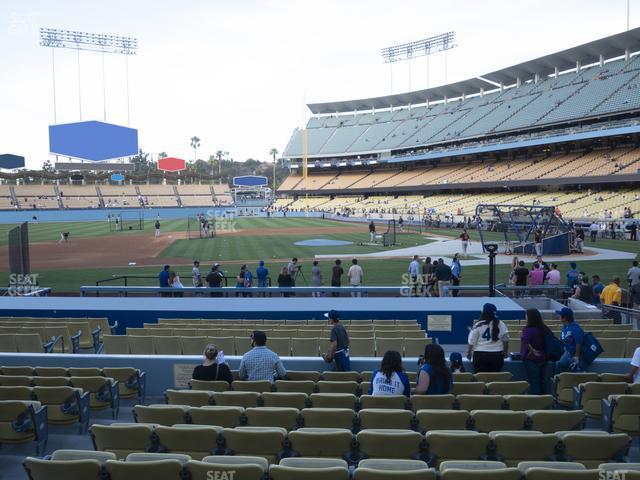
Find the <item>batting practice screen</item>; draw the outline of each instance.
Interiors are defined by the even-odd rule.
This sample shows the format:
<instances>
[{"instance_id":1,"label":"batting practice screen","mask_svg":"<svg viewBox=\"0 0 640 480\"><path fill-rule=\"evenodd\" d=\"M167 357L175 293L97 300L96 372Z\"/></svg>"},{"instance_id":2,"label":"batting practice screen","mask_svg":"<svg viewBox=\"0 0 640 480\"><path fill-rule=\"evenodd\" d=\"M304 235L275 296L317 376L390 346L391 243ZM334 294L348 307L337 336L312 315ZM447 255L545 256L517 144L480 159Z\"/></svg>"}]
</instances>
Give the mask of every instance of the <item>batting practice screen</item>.
<instances>
[{"instance_id":1,"label":"batting practice screen","mask_svg":"<svg viewBox=\"0 0 640 480\"><path fill-rule=\"evenodd\" d=\"M28 238L28 223L25 222L20 225L12 229L8 233L9 270L13 274L20 274L25 275L30 273L29 241Z\"/></svg>"}]
</instances>

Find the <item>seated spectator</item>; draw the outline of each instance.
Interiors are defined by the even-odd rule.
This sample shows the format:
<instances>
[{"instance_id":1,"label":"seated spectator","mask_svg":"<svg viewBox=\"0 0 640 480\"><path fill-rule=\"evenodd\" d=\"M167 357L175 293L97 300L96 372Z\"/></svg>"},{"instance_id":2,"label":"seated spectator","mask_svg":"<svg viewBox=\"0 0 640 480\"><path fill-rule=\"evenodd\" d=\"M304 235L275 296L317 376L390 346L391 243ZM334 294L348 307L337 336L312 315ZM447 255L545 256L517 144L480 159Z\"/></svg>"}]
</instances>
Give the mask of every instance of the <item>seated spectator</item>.
<instances>
[{"instance_id":1,"label":"seated spectator","mask_svg":"<svg viewBox=\"0 0 640 480\"><path fill-rule=\"evenodd\" d=\"M251 336L251 343L252 349L243 355L240 363L239 372L239 378L242 380L256 381L257 380L267 380L274 384L276 378L284 378L286 375L286 371L280 358L277 354L266 347L267 337L265 333L256 329Z\"/></svg>"},{"instance_id":2,"label":"seated spectator","mask_svg":"<svg viewBox=\"0 0 640 480\"><path fill-rule=\"evenodd\" d=\"M225 381L231 384L233 380L231 372L228 366L222 358L222 362L218 364L218 356L223 357L223 352L218 352L217 348L213 343L206 346L203 355L204 359L202 365L196 366L191 377L196 380L209 381L215 381L220 380Z\"/></svg>"},{"instance_id":3,"label":"seated spectator","mask_svg":"<svg viewBox=\"0 0 640 480\"><path fill-rule=\"evenodd\" d=\"M452 388L452 374L445 362L444 351L440 345L436 344L429 344L425 346L423 362L419 371L417 384L413 392L415 394L440 395L450 393Z\"/></svg>"},{"instance_id":4,"label":"seated spectator","mask_svg":"<svg viewBox=\"0 0 640 480\"><path fill-rule=\"evenodd\" d=\"M630 371L627 376L628 376L629 381L635 384L640 384L640 347L637 347L634 352L633 356L630 363L631 366Z\"/></svg>"},{"instance_id":5,"label":"seated spectator","mask_svg":"<svg viewBox=\"0 0 640 480\"><path fill-rule=\"evenodd\" d=\"M452 373L465 373L466 371L465 367L464 367L462 354L458 352L452 352L449 359L450 365L450 369Z\"/></svg>"},{"instance_id":6,"label":"seated spectator","mask_svg":"<svg viewBox=\"0 0 640 480\"><path fill-rule=\"evenodd\" d=\"M399 352L390 350L384 354L379 370L374 370L369 390L369 395L377 396L388 395L404 395L408 397L410 394L410 381L404 370L402 363L402 358Z\"/></svg>"}]
</instances>

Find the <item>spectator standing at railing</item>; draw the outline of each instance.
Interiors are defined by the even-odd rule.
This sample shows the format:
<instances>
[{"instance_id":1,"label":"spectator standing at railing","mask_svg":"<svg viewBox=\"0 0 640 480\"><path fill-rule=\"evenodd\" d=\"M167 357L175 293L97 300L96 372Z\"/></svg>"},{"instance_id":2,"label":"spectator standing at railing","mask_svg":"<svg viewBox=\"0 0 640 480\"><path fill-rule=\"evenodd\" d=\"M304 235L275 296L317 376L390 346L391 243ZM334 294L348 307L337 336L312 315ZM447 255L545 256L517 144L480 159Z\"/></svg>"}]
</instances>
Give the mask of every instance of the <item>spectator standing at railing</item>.
<instances>
[{"instance_id":1,"label":"spectator standing at railing","mask_svg":"<svg viewBox=\"0 0 640 480\"><path fill-rule=\"evenodd\" d=\"M594 294L594 300L593 304L595 305L599 305L601 303L600 299L600 295L605 287L603 283L601 281L599 275L593 275L592 278L592 287Z\"/></svg>"},{"instance_id":2,"label":"spectator standing at railing","mask_svg":"<svg viewBox=\"0 0 640 480\"><path fill-rule=\"evenodd\" d=\"M159 273L158 277L159 281L159 286L162 288L169 288L170 286L169 282L170 272L170 265L164 265L163 270ZM167 292L162 292L161 295L163 297L171 296L171 293Z\"/></svg>"},{"instance_id":3,"label":"spectator standing at railing","mask_svg":"<svg viewBox=\"0 0 640 480\"><path fill-rule=\"evenodd\" d=\"M359 287L362 285L364 276L362 268L358 264L358 260L354 258L352 261L352 265L349 269L347 274L349 281L350 287ZM351 295L353 297L360 297L362 293L358 292L352 292Z\"/></svg>"},{"instance_id":4,"label":"spectator standing at railing","mask_svg":"<svg viewBox=\"0 0 640 480\"><path fill-rule=\"evenodd\" d=\"M192 282L194 287L201 287L203 286L202 277L199 267L200 266L200 262L196 259L193 263L192 274Z\"/></svg>"},{"instance_id":5,"label":"spectator standing at railing","mask_svg":"<svg viewBox=\"0 0 640 480\"><path fill-rule=\"evenodd\" d=\"M570 269L566 274L567 282L567 286L571 288L575 288L577 286L579 279L579 273L577 269L577 264L574 262L570 262Z\"/></svg>"},{"instance_id":6,"label":"spectator standing at railing","mask_svg":"<svg viewBox=\"0 0 640 480\"><path fill-rule=\"evenodd\" d=\"M207 275L206 280L210 288L219 288L223 286L224 275L219 269L220 265L216 263L212 267L211 272ZM213 292L212 291L211 296L214 297L221 297L223 293Z\"/></svg>"},{"instance_id":7,"label":"spectator standing at railing","mask_svg":"<svg viewBox=\"0 0 640 480\"><path fill-rule=\"evenodd\" d=\"M557 264L553 263L552 263L550 267L550 269L546 276L546 280L548 285L551 286L555 286L560 285L561 278L559 270Z\"/></svg>"},{"instance_id":8,"label":"spectator standing at railing","mask_svg":"<svg viewBox=\"0 0 640 480\"><path fill-rule=\"evenodd\" d=\"M460 254L456 253L453 258L451 266L451 280L453 286L459 286L461 281L461 276L462 268L460 262L459 255ZM459 293L457 289L452 289L452 297L457 297Z\"/></svg>"},{"instance_id":9,"label":"spectator standing at railing","mask_svg":"<svg viewBox=\"0 0 640 480\"><path fill-rule=\"evenodd\" d=\"M341 278L344 273L344 269L341 266L341 259L335 259L335 264L332 268L332 272L331 285L333 287L341 287ZM336 297L339 296L339 292L332 292L332 296Z\"/></svg>"},{"instance_id":10,"label":"spectator standing at railing","mask_svg":"<svg viewBox=\"0 0 640 480\"><path fill-rule=\"evenodd\" d=\"M604 288L600 296L601 303L604 305L608 305L621 306L622 296L622 290L620 286L620 277L614 277L611 283Z\"/></svg>"},{"instance_id":11,"label":"spectator standing at railing","mask_svg":"<svg viewBox=\"0 0 640 480\"><path fill-rule=\"evenodd\" d=\"M438 290L438 294L441 298L447 296L447 288L451 282L452 274L451 267L445 264L443 258L438 258L438 264L435 270L435 274L437 282Z\"/></svg>"},{"instance_id":12,"label":"spectator standing at railing","mask_svg":"<svg viewBox=\"0 0 640 480\"><path fill-rule=\"evenodd\" d=\"M311 286L316 287L321 287L323 284L322 274L319 266L319 262L316 260L314 260L311 270ZM320 297L322 293L315 291L311 293L313 297Z\"/></svg>"},{"instance_id":13,"label":"spectator standing at railing","mask_svg":"<svg viewBox=\"0 0 640 480\"><path fill-rule=\"evenodd\" d=\"M409 275L410 279L412 294L416 296L418 295L419 288L420 266L419 255L414 255L413 259L410 263L408 270Z\"/></svg>"},{"instance_id":14,"label":"spectator standing at railing","mask_svg":"<svg viewBox=\"0 0 640 480\"><path fill-rule=\"evenodd\" d=\"M579 277L579 283L573 296L571 297L579 300L589 304L593 304L594 293L593 292L593 288L590 284L588 275L584 272L580 272Z\"/></svg>"},{"instance_id":15,"label":"spectator standing at railing","mask_svg":"<svg viewBox=\"0 0 640 480\"><path fill-rule=\"evenodd\" d=\"M627 278L631 287L640 284L640 269L638 261L634 260L632 263L632 267L628 270L627 274Z\"/></svg>"},{"instance_id":16,"label":"spectator standing at railing","mask_svg":"<svg viewBox=\"0 0 640 480\"><path fill-rule=\"evenodd\" d=\"M257 287L267 287L267 278L270 271L264 266L265 264L264 260L260 260L259 265L256 269Z\"/></svg>"}]
</instances>

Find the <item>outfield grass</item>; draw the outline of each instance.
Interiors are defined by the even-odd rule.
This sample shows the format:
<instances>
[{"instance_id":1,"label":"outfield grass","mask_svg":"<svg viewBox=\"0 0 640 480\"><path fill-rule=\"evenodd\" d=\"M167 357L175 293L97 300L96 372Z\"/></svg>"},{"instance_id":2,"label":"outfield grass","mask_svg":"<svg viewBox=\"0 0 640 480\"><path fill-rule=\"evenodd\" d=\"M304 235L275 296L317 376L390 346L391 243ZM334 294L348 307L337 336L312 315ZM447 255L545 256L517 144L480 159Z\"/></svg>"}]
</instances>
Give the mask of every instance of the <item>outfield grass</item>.
<instances>
[{"instance_id":1,"label":"outfield grass","mask_svg":"<svg viewBox=\"0 0 640 480\"><path fill-rule=\"evenodd\" d=\"M111 232L105 216L105 221L77 222L63 222L29 223L29 236L30 242L38 242L57 241L60 237L61 232L68 231L72 238L80 238L106 236L138 235L146 233L152 237L154 230L155 219L144 220L144 231L136 230L128 230ZM228 221L226 225L232 225L237 229L278 228L307 228L350 227L354 224L315 218L286 218L242 217ZM187 232L187 219L161 219L161 232ZM0 224L0 246L7 245L7 231L20 224ZM362 224L363 231L367 229L366 224Z\"/></svg>"},{"instance_id":2,"label":"outfield grass","mask_svg":"<svg viewBox=\"0 0 640 480\"><path fill-rule=\"evenodd\" d=\"M265 236L255 235L231 237L227 236L221 236L211 239L181 240L175 241L160 254L158 258L183 258L187 260L198 259L202 261L257 260L281 259L294 257L303 258L311 258L315 255L332 254L336 253L354 255L385 251L391 248L380 245L359 245L369 241L369 234L364 233L355 233L305 234L301 235L271 235ZM401 243L392 248L402 248L421 245L431 242L422 236L413 234L406 234L397 237ZM340 240L354 242L350 245L334 246L304 246L294 245L297 241L317 239Z\"/></svg>"}]
</instances>

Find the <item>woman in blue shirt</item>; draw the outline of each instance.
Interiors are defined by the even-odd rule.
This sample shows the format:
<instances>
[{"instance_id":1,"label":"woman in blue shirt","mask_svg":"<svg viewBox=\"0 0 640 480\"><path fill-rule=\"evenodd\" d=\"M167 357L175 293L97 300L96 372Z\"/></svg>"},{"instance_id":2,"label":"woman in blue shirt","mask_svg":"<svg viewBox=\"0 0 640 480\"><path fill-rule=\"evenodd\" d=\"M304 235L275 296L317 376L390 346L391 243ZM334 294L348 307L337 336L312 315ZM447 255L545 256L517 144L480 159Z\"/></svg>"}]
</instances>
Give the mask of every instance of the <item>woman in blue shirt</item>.
<instances>
[{"instance_id":1,"label":"woman in blue shirt","mask_svg":"<svg viewBox=\"0 0 640 480\"><path fill-rule=\"evenodd\" d=\"M369 390L369 395L377 396L388 395L404 395L408 397L410 394L410 381L404 370L402 363L402 358L399 352L390 350L385 353L379 369L374 371Z\"/></svg>"},{"instance_id":2,"label":"woman in blue shirt","mask_svg":"<svg viewBox=\"0 0 640 480\"><path fill-rule=\"evenodd\" d=\"M437 395L450 394L452 387L452 375L450 370L446 365L444 351L440 345L436 344L429 344L425 346L424 361L418 373L418 381L413 393L418 394Z\"/></svg>"}]
</instances>

